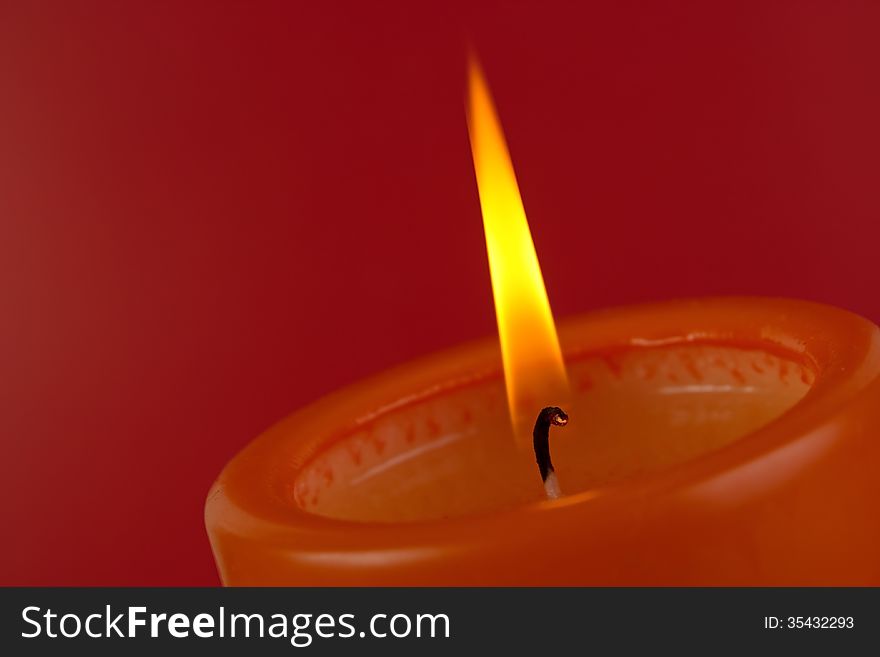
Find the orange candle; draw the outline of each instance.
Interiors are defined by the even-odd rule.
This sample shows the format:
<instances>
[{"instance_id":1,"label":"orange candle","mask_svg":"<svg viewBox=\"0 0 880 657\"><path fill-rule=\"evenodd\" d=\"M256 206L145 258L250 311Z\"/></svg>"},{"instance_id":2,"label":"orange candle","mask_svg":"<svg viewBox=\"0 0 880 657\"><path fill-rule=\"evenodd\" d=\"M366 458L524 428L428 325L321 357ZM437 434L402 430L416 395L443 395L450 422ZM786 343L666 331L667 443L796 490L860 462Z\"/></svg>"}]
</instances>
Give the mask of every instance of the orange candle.
<instances>
[{"instance_id":1,"label":"orange candle","mask_svg":"<svg viewBox=\"0 0 880 657\"><path fill-rule=\"evenodd\" d=\"M557 336L506 146L481 73L472 65L469 125L484 221L501 340L473 344L389 371L292 414L251 443L226 466L208 496L205 520L222 581L234 585L880 585L880 476L880 330L868 321L833 307L784 299L735 298L680 301L604 311L563 321ZM562 406L570 418L568 426L551 430L551 450L563 496L548 500L529 446L529 431L541 407Z\"/></svg>"},{"instance_id":2,"label":"orange candle","mask_svg":"<svg viewBox=\"0 0 880 657\"><path fill-rule=\"evenodd\" d=\"M606 311L563 322L559 331L573 387L569 426L552 434L554 462L566 496L547 502L530 453L517 448L510 429L497 343L484 342L425 359L334 394L286 418L249 445L224 470L208 497L205 519L223 582L235 585L880 585L880 481L875 468L880 459L880 334L870 322L835 308L791 300L734 298L685 301Z\"/></svg>"}]
</instances>

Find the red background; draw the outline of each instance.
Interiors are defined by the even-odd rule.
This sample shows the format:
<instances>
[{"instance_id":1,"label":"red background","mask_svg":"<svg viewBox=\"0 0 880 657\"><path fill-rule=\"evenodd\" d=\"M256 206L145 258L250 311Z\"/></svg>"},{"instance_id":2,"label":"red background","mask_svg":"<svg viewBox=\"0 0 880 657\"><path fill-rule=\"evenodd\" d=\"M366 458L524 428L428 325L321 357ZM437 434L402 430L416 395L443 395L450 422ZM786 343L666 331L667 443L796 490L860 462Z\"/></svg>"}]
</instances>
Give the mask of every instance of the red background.
<instances>
[{"instance_id":1,"label":"red background","mask_svg":"<svg viewBox=\"0 0 880 657\"><path fill-rule=\"evenodd\" d=\"M412 357L494 332L491 293L463 111L465 48L470 39L480 54L499 105L555 312L560 316L603 306L676 296L737 293L795 296L833 303L880 321L877 257L880 208L880 4L864 2L557 3L544 1L512 3L123 3L111 2L3 3L0 19L0 584L216 584L217 580L202 522L203 495L225 462L255 434L293 409L333 389Z\"/></svg>"}]
</instances>

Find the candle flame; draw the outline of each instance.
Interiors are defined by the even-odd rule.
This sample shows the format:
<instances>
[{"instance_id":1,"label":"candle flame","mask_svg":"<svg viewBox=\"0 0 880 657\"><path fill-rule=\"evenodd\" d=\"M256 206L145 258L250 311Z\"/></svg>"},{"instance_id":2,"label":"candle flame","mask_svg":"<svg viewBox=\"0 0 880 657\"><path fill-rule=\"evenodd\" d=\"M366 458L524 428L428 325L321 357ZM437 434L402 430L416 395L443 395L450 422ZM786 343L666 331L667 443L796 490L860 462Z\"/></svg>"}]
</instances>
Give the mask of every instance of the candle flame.
<instances>
[{"instance_id":1,"label":"candle flame","mask_svg":"<svg viewBox=\"0 0 880 657\"><path fill-rule=\"evenodd\" d=\"M537 413L544 407L564 405L567 401L569 388L555 325L511 160L498 117L482 71L476 59L471 57L469 69L468 127L482 213L511 420L519 443L528 442Z\"/></svg>"}]
</instances>

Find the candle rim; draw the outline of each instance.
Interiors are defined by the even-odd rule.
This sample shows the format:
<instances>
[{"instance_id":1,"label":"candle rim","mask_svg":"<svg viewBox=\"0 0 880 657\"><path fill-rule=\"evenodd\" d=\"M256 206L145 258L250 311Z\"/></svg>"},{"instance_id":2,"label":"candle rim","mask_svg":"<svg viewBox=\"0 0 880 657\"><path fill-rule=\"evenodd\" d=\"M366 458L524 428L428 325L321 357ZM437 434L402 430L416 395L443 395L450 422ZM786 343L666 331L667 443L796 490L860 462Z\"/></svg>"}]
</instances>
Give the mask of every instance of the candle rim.
<instances>
[{"instance_id":1,"label":"candle rim","mask_svg":"<svg viewBox=\"0 0 880 657\"><path fill-rule=\"evenodd\" d=\"M538 501L513 508L442 519L383 523L329 518L271 500L266 486L248 496L228 484L245 468L266 465L271 472L273 445L322 408L339 408L340 401L349 401L392 382L404 388L419 382L419 371L433 371L442 364L451 375L465 363L478 364L477 370L414 389L420 392L397 396L397 402L378 406L385 413L456 387L502 376L496 338L484 339L449 349L396 367L338 391L282 419L238 453L224 468L211 490L206 507L206 523L231 531L261 526L282 546L327 550L355 529L364 537L364 548L391 549L401 543L429 545L461 542L465 535L476 541L490 523L514 527L522 515L599 513L603 497L642 499L655 495L676 495L719 474L720 467L746 463L804 437L833 418L833 413L873 383L880 391L880 329L868 320L839 308L808 301L768 297L717 297L668 301L604 309L565 318L558 325L566 359L578 359L589 352L679 344L716 344L773 351L813 368L816 377L805 397L776 419L716 451L705 453L656 473L634 477L604 488L579 492L554 501ZM324 434L309 441L311 448L302 450L295 467L300 468L333 437ZM606 340L624 327L646 326L645 318L652 318L652 330L642 329L623 341ZM683 335L671 329L685 320L698 328ZM355 415L361 422L375 420L377 411ZM757 316L765 319L763 332L758 325L747 325ZM592 338L584 342L584 328ZM712 331L706 327L720 319Z\"/></svg>"}]
</instances>

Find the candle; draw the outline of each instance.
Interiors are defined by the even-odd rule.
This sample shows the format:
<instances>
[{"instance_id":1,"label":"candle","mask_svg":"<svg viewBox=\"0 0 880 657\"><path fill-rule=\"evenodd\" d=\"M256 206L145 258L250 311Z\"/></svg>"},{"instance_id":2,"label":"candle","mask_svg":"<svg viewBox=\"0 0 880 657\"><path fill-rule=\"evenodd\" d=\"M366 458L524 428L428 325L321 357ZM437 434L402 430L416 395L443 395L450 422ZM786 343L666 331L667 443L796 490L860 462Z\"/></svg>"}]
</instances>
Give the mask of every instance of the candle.
<instances>
[{"instance_id":1,"label":"candle","mask_svg":"<svg viewBox=\"0 0 880 657\"><path fill-rule=\"evenodd\" d=\"M738 298L679 301L603 311L570 319L555 327L502 133L479 69L472 64L469 125L487 241L501 342L485 341L426 358L331 395L289 416L251 443L228 464L209 493L204 517L222 581L228 585L742 585L880 584L880 519L876 512L880 481L875 472L880 450L880 331L872 323L839 309L795 300ZM549 500L529 440L537 415L545 407L557 406L570 421L548 434L562 496Z\"/></svg>"}]
</instances>

